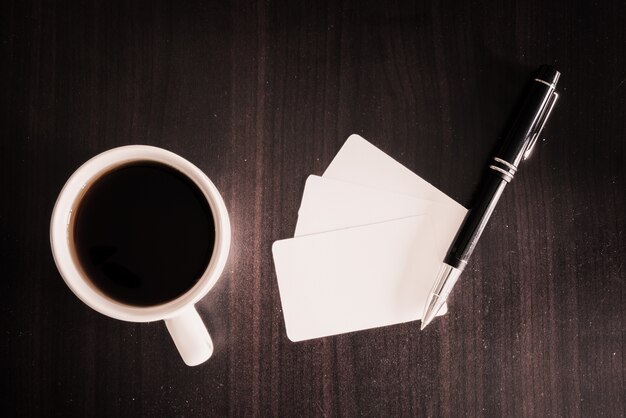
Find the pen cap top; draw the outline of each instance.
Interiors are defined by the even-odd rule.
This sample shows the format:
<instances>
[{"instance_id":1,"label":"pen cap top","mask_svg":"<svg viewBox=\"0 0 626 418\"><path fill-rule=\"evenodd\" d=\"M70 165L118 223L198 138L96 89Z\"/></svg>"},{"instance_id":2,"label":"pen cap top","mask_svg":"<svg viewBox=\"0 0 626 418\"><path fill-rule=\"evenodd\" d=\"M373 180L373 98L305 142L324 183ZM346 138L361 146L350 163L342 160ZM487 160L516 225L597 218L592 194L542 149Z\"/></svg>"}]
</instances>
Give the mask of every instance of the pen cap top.
<instances>
[{"instance_id":1,"label":"pen cap top","mask_svg":"<svg viewBox=\"0 0 626 418\"><path fill-rule=\"evenodd\" d=\"M544 81L555 86L558 81L560 76L560 72L554 68L550 66L546 65L542 65L537 71L536 78Z\"/></svg>"}]
</instances>

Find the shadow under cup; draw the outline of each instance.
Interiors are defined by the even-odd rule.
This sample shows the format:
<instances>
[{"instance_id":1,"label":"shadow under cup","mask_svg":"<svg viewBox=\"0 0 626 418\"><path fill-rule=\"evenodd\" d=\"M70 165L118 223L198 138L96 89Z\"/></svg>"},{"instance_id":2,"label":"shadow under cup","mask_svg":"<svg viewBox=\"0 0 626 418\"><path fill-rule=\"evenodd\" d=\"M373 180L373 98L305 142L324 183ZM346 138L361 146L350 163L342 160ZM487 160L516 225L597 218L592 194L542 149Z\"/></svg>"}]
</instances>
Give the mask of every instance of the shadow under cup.
<instances>
[{"instance_id":1,"label":"shadow under cup","mask_svg":"<svg viewBox=\"0 0 626 418\"><path fill-rule=\"evenodd\" d=\"M103 294L120 303L140 307L154 306L166 303L183 295L196 284L208 267L215 245L215 222L209 203L200 188L184 174L170 166L155 161L139 160L122 164L104 172L89 183L75 203L68 233L69 245L75 262L88 280Z\"/></svg>"}]
</instances>

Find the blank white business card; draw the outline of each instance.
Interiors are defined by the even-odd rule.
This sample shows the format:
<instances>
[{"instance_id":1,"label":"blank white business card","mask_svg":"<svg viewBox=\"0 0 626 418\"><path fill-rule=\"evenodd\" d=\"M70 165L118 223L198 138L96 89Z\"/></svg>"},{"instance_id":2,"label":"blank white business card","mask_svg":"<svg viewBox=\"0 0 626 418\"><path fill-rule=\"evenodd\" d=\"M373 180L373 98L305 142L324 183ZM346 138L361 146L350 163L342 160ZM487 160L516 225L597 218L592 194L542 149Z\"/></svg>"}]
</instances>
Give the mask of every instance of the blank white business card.
<instances>
[{"instance_id":1,"label":"blank white business card","mask_svg":"<svg viewBox=\"0 0 626 418\"><path fill-rule=\"evenodd\" d=\"M294 236L298 236L329 231L380 222L412 216L426 214L440 218L441 229L437 238L445 240L447 236L456 232L457 225L464 213L453 206L436 202L431 200L412 197L408 195L388 192L382 190L312 175L306 181Z\"/></svg>"},{"instance_id":2,"label":"blank white business card","mask_svg":"<svg viewBox=\"0 0 626 418\"><path fill-rule=\"evenodd\" d=\"M298 341L406 322L420 319L428 295L441 264L448 243L433 243L430 238L437 234L438 225L427 216L414 216L408 218L277 241L273 244L273 253L287 333L291 341Z\"/></svg>"},{"instance_id":3,"label":"blank white business card","mask_svg":"<svg viewBox=\"0 0 626 418\"><path fill-rule=\"evenodd\" d=\"M353 134L346 141L324 173L322 177L344 181L397 193L406 194L419 198L427 199L450 205L465 214L466 209L449 196L442 192L357 134Z\"/></svg>"}]
</instances>

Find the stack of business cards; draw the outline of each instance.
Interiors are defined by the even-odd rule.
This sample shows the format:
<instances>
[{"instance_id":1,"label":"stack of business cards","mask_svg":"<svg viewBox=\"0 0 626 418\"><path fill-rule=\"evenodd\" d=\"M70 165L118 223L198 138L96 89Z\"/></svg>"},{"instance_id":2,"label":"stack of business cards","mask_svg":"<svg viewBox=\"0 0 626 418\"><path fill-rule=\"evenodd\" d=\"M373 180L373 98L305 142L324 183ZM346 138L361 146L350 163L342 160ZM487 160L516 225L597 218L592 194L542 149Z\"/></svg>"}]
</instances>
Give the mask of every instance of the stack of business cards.
<instances>
[{"instance_id":1,"label":"stack of business cards","mask_svg":"<svg viewBox=\"0 0 626 418\"><path fill-rule=\"evenodd\" d=\"M272 247L287 335L293 342L417 320L421 318L425 303L447 251L466 213L465 208L358 135L351 135L322 176L310 176L306 182L294 238L276 241ZM445 307L439 314L447 312Z\"/></svg>"}]
</instances>

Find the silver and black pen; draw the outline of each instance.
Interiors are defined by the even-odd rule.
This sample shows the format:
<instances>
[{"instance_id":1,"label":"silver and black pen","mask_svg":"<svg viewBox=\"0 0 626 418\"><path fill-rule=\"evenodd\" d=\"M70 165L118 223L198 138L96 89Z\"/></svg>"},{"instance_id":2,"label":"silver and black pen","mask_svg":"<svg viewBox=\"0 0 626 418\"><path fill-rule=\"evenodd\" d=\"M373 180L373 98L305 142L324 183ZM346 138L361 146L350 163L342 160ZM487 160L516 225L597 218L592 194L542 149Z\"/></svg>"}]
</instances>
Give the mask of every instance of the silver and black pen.
<instances>
[{"instance_id":1,"label":"silver and black pen","mask_svg":"<svg viewBox=\"0 0 626 418\"><path fill-rule=\"evenodd\" d=\"M555 88L561 73L550 66L545 65L540 67L532 81L525 100L500 150L490 162L488 177L480 189L458 232L449 249L436 281L426 303L421 326L422 330L431 322L443 305L465 267L505 187L515 176L519 163L530 155L543 129L558 98Z\"/></svg>"}]
</instances>

